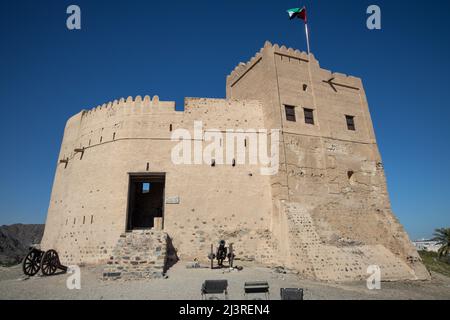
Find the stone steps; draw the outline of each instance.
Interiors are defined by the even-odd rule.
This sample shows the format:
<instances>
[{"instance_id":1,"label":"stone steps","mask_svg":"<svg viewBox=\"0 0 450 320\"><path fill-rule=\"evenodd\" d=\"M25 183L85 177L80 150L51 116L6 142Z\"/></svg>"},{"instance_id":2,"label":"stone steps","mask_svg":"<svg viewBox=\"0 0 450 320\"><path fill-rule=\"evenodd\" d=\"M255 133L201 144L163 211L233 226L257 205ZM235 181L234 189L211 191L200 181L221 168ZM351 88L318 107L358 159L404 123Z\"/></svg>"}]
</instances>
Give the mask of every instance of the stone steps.
<instances>
[{"instance_id":1,"label":"stone steps","mask_svg":"<svg viewBox=\"0 0 450 320\"><path fill-rule=\"evenodd\" d=\"M128 232L121 235L115 247L108 263L103 272L103 279L117 279L128 280L141 279L162 278L166 270L168 235L164 231L150 230L138 230L136 231Z\"/></svg>"}]
</instances>

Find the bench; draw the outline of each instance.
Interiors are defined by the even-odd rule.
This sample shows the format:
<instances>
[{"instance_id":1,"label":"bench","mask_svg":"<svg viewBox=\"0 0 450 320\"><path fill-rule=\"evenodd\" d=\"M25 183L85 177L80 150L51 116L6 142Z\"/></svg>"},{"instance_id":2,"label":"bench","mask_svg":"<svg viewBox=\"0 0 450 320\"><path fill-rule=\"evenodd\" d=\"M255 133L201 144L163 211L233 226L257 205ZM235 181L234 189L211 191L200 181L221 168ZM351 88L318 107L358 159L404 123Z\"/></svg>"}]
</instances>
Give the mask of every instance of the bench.
<instances>
[{"instance_id":1,"label":"bench","mask_svg":"<svg viewBox=\"0 0 450 320\"><path fill-rule=\"evenodd\" d=\"M299 288L281 288L280 291L281 300L303 300L303 289Z\"/></svg>"},{"instance_id":2,"label":"bench","mask_svg":"<svg viewBox=\"0 0 450 320\"><path fill-rule=\"evenodd\" d=\"M264 293L267 300L269 299L269 286L268 282L264 281L257 281L253 282L245 282L244 289L245 296L247 297L247 294L249 294Z\"/></svg>"},{"instance_id":3,"label":"bench","mask_svg":"<svg viewBox=\"0 0 450 320\"><path fill-rule=\"evenodd\" d=\"M228 294L227 290L228 286L228 281L226 280L205 280L203 284L202 285L201 291L202 299L206 299L206 295L211 294L224 294L226 300L227 298L228 300Z\"/></svg>"}]
</instances>

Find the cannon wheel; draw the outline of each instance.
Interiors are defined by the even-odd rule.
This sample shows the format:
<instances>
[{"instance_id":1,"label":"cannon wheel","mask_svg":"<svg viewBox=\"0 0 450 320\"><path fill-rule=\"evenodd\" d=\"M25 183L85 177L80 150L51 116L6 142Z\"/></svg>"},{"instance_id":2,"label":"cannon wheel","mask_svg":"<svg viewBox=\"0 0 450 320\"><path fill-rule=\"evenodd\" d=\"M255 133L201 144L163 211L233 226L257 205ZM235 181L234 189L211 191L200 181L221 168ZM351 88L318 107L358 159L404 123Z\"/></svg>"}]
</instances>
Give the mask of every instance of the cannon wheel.
<instances>
[{"instance_id":1,"label":"cannon wheel","mask_svg":"<svg viewBox=\"0 0 450 320\"><path fill-rule=\"evenodd\" d=\"M23 261L22 266L24 274L28 276L32 276L36 275L39 271L41 267L41 255L39 251L35 250L31 250L27 255Z\"/></svg>"},{"instance_id":2,"label":"cannon wheel","mask_svg":"<svg viewBox=\"0 0 450 320\"><path fill-rule=\"evenodd\" d=\"M54 250L50 250L46 252L45 252L43 256L42 255L41 265L42 273L47 276L52 275L56 272L60 265L59 257L56 251Z\"/></svg>"}]
</instances>

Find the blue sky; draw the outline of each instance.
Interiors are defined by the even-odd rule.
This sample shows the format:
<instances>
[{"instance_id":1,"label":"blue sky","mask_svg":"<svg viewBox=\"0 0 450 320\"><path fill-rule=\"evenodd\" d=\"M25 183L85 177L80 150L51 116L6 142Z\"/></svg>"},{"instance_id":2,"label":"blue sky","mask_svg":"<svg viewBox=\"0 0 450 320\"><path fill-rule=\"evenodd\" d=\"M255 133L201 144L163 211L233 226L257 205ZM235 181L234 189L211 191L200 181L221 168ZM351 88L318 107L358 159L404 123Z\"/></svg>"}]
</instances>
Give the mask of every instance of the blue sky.
<instances>
[{"instance_id":1,"label":"blue sky","mask_svg":"<svg viewBox=\"0 0 450 320\"><path fill-rule=\"evenodd\" d=\"M175 100L180 107L184 97L225 97L225 76L241 61L245 61L263 46L265 40L305 50L306 46L302 25L287 18L286 9L306 4L309 11L312 50L324 68L361 77L364 83L387 176L393 210L412 238L428 237L436 227L450 227L450 144L450 27L448 21L450 1L355 1L300 1L287 0L279 1L229 0L155 1L57 0L25 1L17 0L0 2L0 90L2 119L0 128L1 142L0 171L0 224L44 222L65 121L73 114L120 97L158 94L162 100ZM66 27L66 7L71 4L80 5L82 13L82 31L69 31ZM366 27L366 8L371 4L380 5L382 12L382 31L369 31Z\"/></svg>"}]
</instances>

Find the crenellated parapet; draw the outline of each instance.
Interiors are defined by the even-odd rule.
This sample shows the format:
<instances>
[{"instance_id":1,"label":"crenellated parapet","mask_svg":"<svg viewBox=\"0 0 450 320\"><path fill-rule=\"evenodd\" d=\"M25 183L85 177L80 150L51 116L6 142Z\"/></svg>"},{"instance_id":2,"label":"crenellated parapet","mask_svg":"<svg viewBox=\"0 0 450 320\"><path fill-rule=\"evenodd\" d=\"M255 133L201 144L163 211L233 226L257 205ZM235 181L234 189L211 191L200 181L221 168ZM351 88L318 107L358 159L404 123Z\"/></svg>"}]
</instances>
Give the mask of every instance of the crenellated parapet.
<instances>
[{"instance_id":1,"label":"crenellated parapet","mask_svg":"<svg viewBox=\"0 0 450 320\"><path fill-rule=\"evenodd\" d=\"M332 85L340 86L359 91L363 89L362 80L359 78L354 76L348 75L342 73L334 72L324 69L320 69L319 75L322 81L323 82Z\"/></svg>"},{"instance_id":2,"label":"crenellated parapet","mask_svg":"<svg viewBox=\"0 0 450 320\"><path fill-rule=\"evenodd\" d=\"M315 60L313 55L311 53L308 57L308 54L299 50L284 46L284 45L280 46L277 44L271 45L270 42L266 42L265 48L270 48L271 46L274 52L274 53L280 55L300 60L305 62L309 62L310 59Z\"/></svg>"},{"instance_id":3,"label":"crenellated parapet","mask_svg":"<svg viewBox=\"0 0 450 320\"><path fill-rule=\"evenodd\" d=\"M152 108L162 107L168 110L174 109L172 110L175 111L175 102L171 101L160 101L158 96L156 95L152 98L147 95L143 98L139 95L134 98L131 96L124 98L117 99L103 104L89 110L85 110L85 114L89 115L98 111L111 109L123 107L142 107Z\"/></svg>"},{"instance_id":4,"label":"crenellated parapet","mask_svg":"<svg viewBox=\"0 0 450 320\"><path fill-rule=\"evenodd\" d=\"M263 57L264 53L268 52L279 55L284 56L306 62L309 62L310 59L316 61L313 55L308 56L308 54L297 49L289 48L283 45L273 44L268 41L266 41L263 48L258 52L246 63L241 62L235 68L227 77L227 83L232 84L236 82L252 69L255 65L259 63Z\"/></svg>"},{"instance_id":5,"label":"crenellated parapet","mask_svg":"<svg viewBox=\"0 0 450 320\"><path fill-rule=\"evenodd\" d=\"M130 96L126 98L115 99L115 100L108 102L91 109L81 111L81 120L84 122L95 122L116 116L124 116L144 114L152 114L171 113L176 114L180 112L175 109L175 101L160 101L159 97L156 95L152 98L147 95L143 98L139 95L134 98Z\"/></svg>"},{"instance_id":6,"label":"crenellated parapet","mask_svg":"<svg viewBox=\"0 0 450 320\"><path fill-rule=\"evenodd\" d=\"M281 59L286 58L290 60L294 59L304 63L309 63L312 67L313 73L317 72L322 81L335 81L349 87L360 89L362 88L362 83L360 78L324 69L321 68L319 62L311 52L309 55L305 52L282 45L274 44L266 40L264 47L246 63L240 62L227 77L227 85L232 87L258 64L264 58L265 54L272 56L280 56Z\"/></svg>"},{"instance_id":7,"label":"crenellated parapet","mask_svg":"<svg viewBox=\"0 0 450 320\"><path fill-rule=\"evenodd\" d=\"M258 63L262 60L262 55L264 48L261 49L261 50L246 63L240 62L231 73L227 77L227 83L233 83L235 82L243 76L249 71Z\"/></svg>"}]
</instances>

